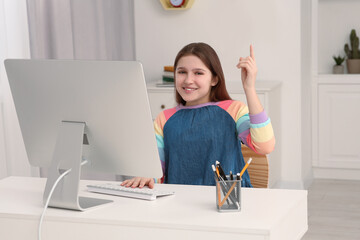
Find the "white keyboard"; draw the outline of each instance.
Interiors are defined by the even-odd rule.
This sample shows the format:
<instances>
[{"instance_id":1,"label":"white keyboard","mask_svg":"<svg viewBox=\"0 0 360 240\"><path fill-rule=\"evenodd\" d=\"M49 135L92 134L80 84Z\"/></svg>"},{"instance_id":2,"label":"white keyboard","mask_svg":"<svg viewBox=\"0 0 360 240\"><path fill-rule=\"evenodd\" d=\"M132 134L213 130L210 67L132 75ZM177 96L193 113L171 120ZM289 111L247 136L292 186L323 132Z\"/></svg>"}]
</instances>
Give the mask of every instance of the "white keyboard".
<instances>
[{"instance_id":1,"label":"white keyboard","mask_svg":"<svg viewBox=\"0 0 360 240\"><path fill-rule=\"evenodd\" d=\"M163 196L172 195L176 192L171 191L167 191L161 190L151 189L147 187L139 188L135 188L120 186L120 184L108 183L104 183L106 184L95 184L87 185L88 189L88 191L93 192L112 195L127 197L134 198L149 200L155 200L157 196L158 197Z\"/></svg>"}]
</instances>

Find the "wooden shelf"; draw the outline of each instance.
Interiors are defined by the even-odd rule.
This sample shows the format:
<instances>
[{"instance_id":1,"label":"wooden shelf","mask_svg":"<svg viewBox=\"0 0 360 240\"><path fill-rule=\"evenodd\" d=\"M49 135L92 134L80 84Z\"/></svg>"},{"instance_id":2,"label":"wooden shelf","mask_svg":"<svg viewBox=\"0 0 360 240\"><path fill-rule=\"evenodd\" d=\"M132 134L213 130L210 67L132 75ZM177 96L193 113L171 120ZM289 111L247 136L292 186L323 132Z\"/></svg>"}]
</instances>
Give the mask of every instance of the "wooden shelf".
<instances>
[{"instance_id":1,"label":"wooden shelf","mask_svg":"<svg viewBox=\"0 0 360 240\"><path fill-rule=\"evenodd\" d=\"M160 2L162 6L165 10L183 10L190 9L192 6L195 0L185 0L185 2L183 6L179 7L174 7L171 5L169 0L160 0Z\"/></svg>"}]
</instances>

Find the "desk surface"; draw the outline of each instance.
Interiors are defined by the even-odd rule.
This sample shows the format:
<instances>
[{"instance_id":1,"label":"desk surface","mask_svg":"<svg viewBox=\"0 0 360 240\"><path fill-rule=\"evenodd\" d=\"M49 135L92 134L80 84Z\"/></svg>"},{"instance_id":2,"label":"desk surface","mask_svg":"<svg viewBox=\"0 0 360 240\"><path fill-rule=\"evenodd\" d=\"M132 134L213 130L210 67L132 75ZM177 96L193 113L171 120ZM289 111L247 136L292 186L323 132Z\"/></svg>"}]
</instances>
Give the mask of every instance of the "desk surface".
<instances>
[{"instance_id":1,"label":"desk surface","mask_svg":"<svg viewBox=\"0 0 360 240\"><path fill-rule=\"evenodd\" d=\"M176 191L175 195L159 198L155 201L148 201L91 193L86 191L86 184L99 182L97 181L81 181L80 195L114 200L114 202L85 212L81 212L49 208L46 213L42 234L45 239L61 239L65 237L69 239L87 239L119 239L119 236L127 236L130 240L145 237L149 239L160 239L163 234L171 234L173 239L191 239L196 238L218 239L223 236L236 237L240 239L287 239L300 239L307 230L307 190L261 189L242 189L242 208L240 212L219 213L216 208L215 199L215 187L209 186L194 186L159 184L154 187L161 189L170 189ZM42 196L46 179L19 177L11 177L0 180L0 239L26 239L36 239L39 219L43 209ZM22 232L13 227L21 225Z\"/></svg>"}]
</instances>

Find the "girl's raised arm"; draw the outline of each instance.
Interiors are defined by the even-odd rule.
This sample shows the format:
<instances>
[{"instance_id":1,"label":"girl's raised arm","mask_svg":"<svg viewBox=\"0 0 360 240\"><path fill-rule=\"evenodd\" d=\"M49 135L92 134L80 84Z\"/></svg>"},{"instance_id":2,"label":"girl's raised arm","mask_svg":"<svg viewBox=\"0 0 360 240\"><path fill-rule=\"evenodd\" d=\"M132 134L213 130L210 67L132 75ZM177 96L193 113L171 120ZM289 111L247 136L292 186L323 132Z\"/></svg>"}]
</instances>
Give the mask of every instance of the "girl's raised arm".
<instances>
[{"instance_id":1,"label":"girl's raised arm","mask_svg":"<svg viewBox=\"0 0 360 240\"><path fill-rule=\"evenodd\" d=\"M257 95L255 87L256 76L257 74L257 69L254 52L253 47L254 46L250 45L250 56L244 57L240 57L239 62L237 65L238 68L241 68L241 75L242 83L246 97L249 110L249 113L253 115L257 114L263 111L263 107Z\"/></svg>"}]
</instances>

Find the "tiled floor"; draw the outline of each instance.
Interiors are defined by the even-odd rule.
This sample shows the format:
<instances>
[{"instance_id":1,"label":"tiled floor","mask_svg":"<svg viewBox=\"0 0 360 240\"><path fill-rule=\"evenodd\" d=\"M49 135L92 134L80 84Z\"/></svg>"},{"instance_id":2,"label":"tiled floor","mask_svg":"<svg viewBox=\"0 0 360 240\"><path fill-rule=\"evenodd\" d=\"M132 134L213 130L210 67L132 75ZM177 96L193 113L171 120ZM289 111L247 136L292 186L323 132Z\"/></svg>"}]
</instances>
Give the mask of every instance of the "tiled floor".
<instances>
[{"instance_id":1,"label":"tiled floor","mask_svg":"<svg viewBox=\"0 0 360 240\"><path fill-rule=\"evenodd\" d=\"M309 230L301 240L360 240L360 181L334 180L329 180L315 179L308 191L308 220Z\"/></svg>"}]
</instances>

